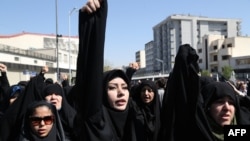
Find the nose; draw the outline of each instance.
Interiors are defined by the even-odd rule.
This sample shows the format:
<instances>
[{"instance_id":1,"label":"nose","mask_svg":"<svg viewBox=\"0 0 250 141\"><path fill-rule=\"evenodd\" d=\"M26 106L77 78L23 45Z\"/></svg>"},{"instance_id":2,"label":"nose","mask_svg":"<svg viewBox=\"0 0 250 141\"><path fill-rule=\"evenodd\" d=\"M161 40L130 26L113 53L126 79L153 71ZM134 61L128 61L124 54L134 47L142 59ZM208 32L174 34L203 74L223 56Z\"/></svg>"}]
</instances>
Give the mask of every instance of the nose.
<instances>
[{"instance_id":1,"label":"nose","mask_svg":"<svg viewBox=\"0 0 250 141\"><path fill-rule=\"evenodd\" d=\"M122 87L118 87L118 96L123 96L124 95L124 91Z\"/></svg>"},{"instance_id":2,"label":"nose","mask_svg":"<svg viewBox=\"0 0 250 141\"><path fill-rule=\"evenodd\" d=\"M52 94L51 97L54 98L56 97L56 94Z\"/></svg>"},{"instance_id":3,"label":"nose","mask_svg":"<svg viewBox=\"0 0 250 141\"><path fill-rule=\"evenodd\" d=\"M230 107L229 101L228 103L227 101L225 102L223 107L225 108L223 109L229 109Z\"/></svg>"},{"instance_id":4,"label":"nose","mask_svg":"<svg viewBox=\"0 0 250 141\"><path fill-rule=\"evenodd\" d=\"M40 125L45 125L45 124L44 120L41 120L40 123Z\"/></svg>"}]
</instances>

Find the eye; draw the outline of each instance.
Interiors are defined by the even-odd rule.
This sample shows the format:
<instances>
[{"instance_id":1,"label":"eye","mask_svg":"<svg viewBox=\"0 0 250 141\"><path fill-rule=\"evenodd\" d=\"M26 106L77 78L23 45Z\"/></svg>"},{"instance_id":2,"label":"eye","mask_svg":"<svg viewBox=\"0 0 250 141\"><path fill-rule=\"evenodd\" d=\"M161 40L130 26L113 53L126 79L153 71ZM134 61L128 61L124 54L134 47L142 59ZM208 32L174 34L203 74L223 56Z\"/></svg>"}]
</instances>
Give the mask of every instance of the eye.
<instances>
[{"instance_id":1,"label":"eye","mask_svg":"<svg viewBox=\"0 0 250 141\"><path fill-rule=\"evenodd\" d=\"M108 90L113 90L117 88L116 86L110 85L108 86Z\"/></svg>"}]
</instances>

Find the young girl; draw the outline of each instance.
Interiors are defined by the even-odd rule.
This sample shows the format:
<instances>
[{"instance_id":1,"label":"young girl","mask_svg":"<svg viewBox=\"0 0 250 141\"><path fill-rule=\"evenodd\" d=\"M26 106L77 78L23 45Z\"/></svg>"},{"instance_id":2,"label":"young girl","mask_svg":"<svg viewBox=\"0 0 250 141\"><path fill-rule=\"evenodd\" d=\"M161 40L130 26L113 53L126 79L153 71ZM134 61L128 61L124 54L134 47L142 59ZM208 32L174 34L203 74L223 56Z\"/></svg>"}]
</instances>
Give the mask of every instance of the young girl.
<instances>
[{"instance_id":1,"label":"young girl","mask_svg":"<svg viewBox=\"0 0 250 141\"><path fill-rule=\"evenodd\" d=\"M59 116L58 117L57 111L54 105L51 104L46 101L34 101L28 108L25 115L23 124L20 136L19 137L18 141L52 141L56 140L59 141L63 141L65 140L64 133Z\"/></svg>"}]
</instances>

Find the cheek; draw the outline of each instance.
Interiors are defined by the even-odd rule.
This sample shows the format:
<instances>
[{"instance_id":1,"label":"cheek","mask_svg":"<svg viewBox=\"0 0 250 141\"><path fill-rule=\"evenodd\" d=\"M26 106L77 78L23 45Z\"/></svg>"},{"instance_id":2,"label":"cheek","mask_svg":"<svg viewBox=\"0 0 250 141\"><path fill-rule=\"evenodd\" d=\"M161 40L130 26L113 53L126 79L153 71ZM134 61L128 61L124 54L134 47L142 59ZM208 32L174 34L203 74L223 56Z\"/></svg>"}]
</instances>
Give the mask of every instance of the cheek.
<instances>
[{"instance_id":1,"label":"cheek","mask_svg":"<svg viewBox=\"0 0 250 141\"><path fill-rule=\"evenodd\" d=\"M109 103L113 103L113 102L115 99L117 94L113 91L108 91L108 99Z\"/></svg>"},{"instance_id":2,"label":"cheek","mask_svg":"<svg viewBox=\"0 0 250 141\"><path fill-rule=\"evenodd\" d=\"M51 96L47 96L46 95L45 100L49 101L51 98Z\"/></svg>"}]
</instances>

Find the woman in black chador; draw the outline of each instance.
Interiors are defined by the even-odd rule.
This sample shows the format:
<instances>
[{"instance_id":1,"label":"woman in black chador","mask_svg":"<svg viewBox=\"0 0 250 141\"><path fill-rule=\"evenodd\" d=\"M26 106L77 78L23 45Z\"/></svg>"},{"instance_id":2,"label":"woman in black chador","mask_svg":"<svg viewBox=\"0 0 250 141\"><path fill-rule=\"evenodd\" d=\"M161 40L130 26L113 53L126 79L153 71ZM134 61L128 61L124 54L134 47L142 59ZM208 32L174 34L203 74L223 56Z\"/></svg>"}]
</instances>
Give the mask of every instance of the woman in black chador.
<instances>
[{"instance_id":1,"label":"woman in black chador","mask_svg":"<svg viewBox=\"0 0 250 141\"><path fill-rule=\"evenodd\" d=\"M237 95L232 87L226 82L215 82L210 80L208 81L199 76L199 67L197 62L199 57L194 49L188 44L180 45L175 61L175 64L173 70L170 75L167 86L165 95L164 96L161 114L161 132L160 139L163 141L167 140L172 141L192 140L195 139L201 141L217 141L224 140L223 129L222 129L224 125L242 125L250 123L250 101L249 97L241 97Z\"/></svg>"},{"instance_id":2,"label":"woman in black chador","mask_svg":"<svg viewBox=\"0 0 250 141\"><path fill-rule=\"evenodd\" d=\"M70 94L72 103L77 110L77 116L74 129L76 129L77 140L88 141L147 141L148 139L145 130L146 128L144 116L130 96L130 79L124 71L116 69L105 72L103 72L104 48L105 33L107 13L107 0L90 0L81 10L79 14L79 51L77 63L77 67L76 82L74 88L75 92Z\"/></svg>"}]
</instances>

